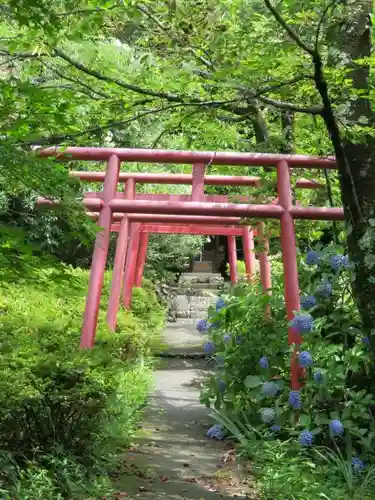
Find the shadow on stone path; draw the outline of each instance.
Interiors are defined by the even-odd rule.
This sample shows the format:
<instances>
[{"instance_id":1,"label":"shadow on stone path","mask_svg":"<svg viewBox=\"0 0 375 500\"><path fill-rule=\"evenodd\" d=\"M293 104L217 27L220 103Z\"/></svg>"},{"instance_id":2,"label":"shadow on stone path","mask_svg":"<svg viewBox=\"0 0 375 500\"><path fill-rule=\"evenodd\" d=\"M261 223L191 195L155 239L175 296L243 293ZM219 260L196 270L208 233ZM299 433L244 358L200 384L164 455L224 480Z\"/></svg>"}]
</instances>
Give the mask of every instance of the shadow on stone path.
<instances>
[{"instance_id":1,"label":"shadow on stone path","mask_svg":"<svg viewBox=\"0 0 375 500\"><path fill-rule=\"evenodd\" d=\"M258 498L249 483L251 478L250 471L236 462L233 447L227 443L210 440L205 437L207 430L214 422L208 415L208 410L199 403L199 382L210 370L210 366L206 359L170 359L161 361L155 373L155 388L148 408L145 413L144 422L135 447L125 458L123 469L118 471L120 482L128 495L120 498L126 498L186 500L226 499L235 498L241 499ZM201 353L202 337L195 331L195 322L180 319L178 323L168 325L165 334L165 340L169 347L179 353Z\"/></svg>"}]
</instances>

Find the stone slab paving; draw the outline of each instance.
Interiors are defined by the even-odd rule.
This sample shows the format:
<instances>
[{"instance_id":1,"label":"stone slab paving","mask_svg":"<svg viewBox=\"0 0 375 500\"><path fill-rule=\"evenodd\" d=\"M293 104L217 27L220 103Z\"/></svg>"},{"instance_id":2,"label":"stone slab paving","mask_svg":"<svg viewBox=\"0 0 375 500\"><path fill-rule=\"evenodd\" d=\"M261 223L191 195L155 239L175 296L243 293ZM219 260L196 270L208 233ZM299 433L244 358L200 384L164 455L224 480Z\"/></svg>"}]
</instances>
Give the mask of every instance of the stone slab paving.
<instances>
[{"instance_id":1,"label":"stone slab paving","mask_svg":"<svg viewBox=\"0 0 375 500\"><path fill-rule=\"evenodd\" d=\"M251 485L251 472L246 464L242 464L236 459L233 445L227 443L210 440L205 437L208 428L214 423L205 407L199 403L199 384L212 368L208 360L180 359L173 358L166 360L161 360L155 374L155 385L140 433L134 446L125 458L123 466L117 473L122 494L114 498L187 500L236 499L258 499L256 491ZM180 320L176 323L168 325L165 331L165 340L169 348L181 353L187 352L191 349L202 352L197 348L202 342L202 336L195 330L195 323L191 320Z\"/></svg>"}]
</instances>

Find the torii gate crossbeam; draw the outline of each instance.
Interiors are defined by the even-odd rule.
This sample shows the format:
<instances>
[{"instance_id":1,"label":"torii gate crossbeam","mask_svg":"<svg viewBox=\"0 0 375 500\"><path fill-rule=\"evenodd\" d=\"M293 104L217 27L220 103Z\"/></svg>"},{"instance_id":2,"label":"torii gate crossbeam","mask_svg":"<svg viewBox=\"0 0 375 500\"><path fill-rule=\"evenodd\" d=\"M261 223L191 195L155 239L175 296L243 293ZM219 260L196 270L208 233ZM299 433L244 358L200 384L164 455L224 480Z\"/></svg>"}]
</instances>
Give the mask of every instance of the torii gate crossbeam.
<instances>
[{"instance_id":1,"label":"torii gate crossbeam","mask_svg":"<svg viewBox=\"0 0 375 500\"><path fill-rule=\"evenodd\" d=\"M284 268L284 293L288 320L291 320L300 307L294 219L327 220L344 220L342 208L312 207L293 206L290 169L301 168L337 169L335 158L319 158L297 155L262 154L258 153L174 151L112 148L59 148L53 147L37 151L42 156L54 156L61 160L72 159L95 161L107 161L107 167L101 199L84 199L85 207L100 214L98 224L104 229L97 236L94 251L81 340L81 347L92 347L94 341L102 286L110 236L113 212L126 213L121 222L124 228L129 224L128 214L176 215L272 218L280 219L282 253ZM277 180L278 204L253 205L211 202L204 202L205 164L243 166L265 166L277 168ZM121 162L134 162L187 164L193 165L191 201L167 201L134 199L135 189L123 199L116 198ZM301 338L297 330L288 327L288 342L296 346L291 362L291 387L297 390L300 386L299 378L301 374L296 357ZM44 200L44 204L55 204ZM125 230L118 233L124 236ZM133 229L138 224L134 222Z\"/></svg>"}]
</instances>

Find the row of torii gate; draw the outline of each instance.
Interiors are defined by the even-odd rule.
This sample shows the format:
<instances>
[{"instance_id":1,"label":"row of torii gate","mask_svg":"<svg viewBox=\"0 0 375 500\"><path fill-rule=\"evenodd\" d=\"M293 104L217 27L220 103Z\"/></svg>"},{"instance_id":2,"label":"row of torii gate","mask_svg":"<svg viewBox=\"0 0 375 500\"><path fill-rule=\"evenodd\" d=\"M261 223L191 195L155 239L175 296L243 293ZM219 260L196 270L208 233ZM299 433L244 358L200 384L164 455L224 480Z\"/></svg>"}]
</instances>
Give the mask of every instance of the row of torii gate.
<instances>
[{"instance_id":1,"label":"row of torii gate","mask_svg":"<svg viewBox=\"0 0 375 500\"><path fill-rule=\"evenodd\" d=\"M95 172L76 171L71 174L86 182L103 182L103 191L85 193L83 203L90 217L96 219L101 228L96 237L81 336L81 348L91 348L94 343L111 232L118 232L107 318L109 329L115 330L122 292L124 308L131 307L132 288L141 286L150 233L164 233L226 235L228 239L228 251L232 284L237 282L236 237L242 237L247 278L251 280L254 272L254 235L256 230L262 245L259 255L261 281L265 292L271 288L270 266L267 255L268 243L264 235L264 223L260 222L256 229L241 223L243 218L274 218L280 220L280 234L284 272L284 291L287 316L290 321L300 308L300 304L294 219L327 220L344 220L343 208L305 207L293 203L290 169L300 168L317 169L337 169L335 160L307 156L225 152L202 152L108 148L69 147L64 149L49 148L38 151L41 156L53 156L60 160L106 161L106 171ZM230 202L227 195L205 195L204 185L233 186L258 186L262 183L259 177L241 176L205 175L206 166L211 164L240 166L277 167L277 197L268 204L251 204L251 197L236 196L235 202ZM120 166L132 162L192 165L192 174L121 172ZM136 186L140 184L187 184L192 186L191 195L145 194L137 193ZM295 355L291 360L292 388L299 388L300 371ZM299 178L294 185L298 188L313 189L325 187L314 181ZM300 334L290 327L288 331L288 342L297 346L301 343ZM40 198L39 205L55 205L56 201ZM118 191L118 183L124 183L124 191Z\"/></svg>"}]
</instances>

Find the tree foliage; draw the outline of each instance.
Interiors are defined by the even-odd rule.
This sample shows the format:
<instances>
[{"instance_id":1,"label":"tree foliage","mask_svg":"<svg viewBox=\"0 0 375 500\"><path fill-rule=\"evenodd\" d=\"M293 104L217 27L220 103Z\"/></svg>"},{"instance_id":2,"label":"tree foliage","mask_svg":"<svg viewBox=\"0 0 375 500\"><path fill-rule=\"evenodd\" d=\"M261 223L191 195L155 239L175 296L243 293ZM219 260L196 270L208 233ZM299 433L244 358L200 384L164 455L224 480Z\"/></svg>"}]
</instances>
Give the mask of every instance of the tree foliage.
<instances>
[{"instance_id":1,"label":"tree foliage","mask_svg":"<svg viewBox=\"0 0 375 500\"><path fill-rule=\"evenodd\" d=\"M8 0L1 3L3 17L0 29L2 108L0 119L2 135L24 149L35 144L79 144L224 150L290 152L337 155L338 177L330 175L331 192L319 197L322 204L344 204L350 253L358 268L356 279L357 290L361 289L360 282L367 282L357 297L368 328L375 318L375 307L370 307L373 285L368 280L373 268L364 258L374 237L367 230L375 216L371 195L373 174L373 100L371 0L308 0L290 0L277 4L270 0L196 1L100 1L13 2ZM322 172L308 170L297 173L327 183L328 179ZM274 190L274 171L262 172L270 192ZM311 204L317 197L315 192L296 195L304 204ZM240 173L242 168L210 167L209 172Z\"/></svg>"}]
</instances>

